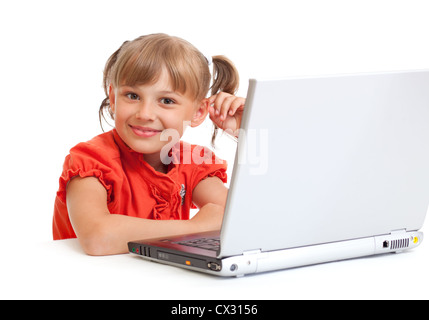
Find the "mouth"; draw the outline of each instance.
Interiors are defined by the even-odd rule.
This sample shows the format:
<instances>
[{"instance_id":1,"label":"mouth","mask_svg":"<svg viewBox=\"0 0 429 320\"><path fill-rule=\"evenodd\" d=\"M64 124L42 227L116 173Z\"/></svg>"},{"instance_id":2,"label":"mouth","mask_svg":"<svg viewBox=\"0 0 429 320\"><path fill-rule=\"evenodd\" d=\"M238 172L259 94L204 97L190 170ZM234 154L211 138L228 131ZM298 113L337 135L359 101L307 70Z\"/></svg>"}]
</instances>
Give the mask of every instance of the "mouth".
<instances>
[{"instance_id":1,"label":"mouth","mask_svg":"<svg viewBox=\"0 0 429 320\"><path fill-rule=\"evenodd\" d=\"M135 133L134 134L140 137L149 138L161 133L162 131L163 130L152 129L154 128L137 126L130 125L131 130Z\"/></svg>"}]
</instances>

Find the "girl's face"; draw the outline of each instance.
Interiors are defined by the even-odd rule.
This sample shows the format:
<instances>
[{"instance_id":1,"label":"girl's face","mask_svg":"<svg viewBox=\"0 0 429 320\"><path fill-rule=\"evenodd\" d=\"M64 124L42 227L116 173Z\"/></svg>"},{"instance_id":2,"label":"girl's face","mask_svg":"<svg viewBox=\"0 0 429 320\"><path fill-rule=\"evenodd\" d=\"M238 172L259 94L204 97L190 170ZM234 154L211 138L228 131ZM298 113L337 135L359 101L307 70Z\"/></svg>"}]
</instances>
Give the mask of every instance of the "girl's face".
<instances>
[{"instance_id":1,"label":"girl's face","mask_svg":"<svg viewBox=\"0 0 429 320\"><path fill-rule=\"evenodd\" d=\"M147 155L159 155L163 147L172 140L165 138L161 139L161 134L165 129L170 129L168 135L178 138L182 136L187 125L197 126L203 122L208 112L208 98L201 101L196 101L187 95L174 92L170 84L170 80L167 72L163 70L157 82L150 84L130 86L119 86L117 89L110 86L109 99L111 102L111 108L114 114L115 122L115 127L119 135L128 146L135 151Z\"/></svg>"}]
</instances>

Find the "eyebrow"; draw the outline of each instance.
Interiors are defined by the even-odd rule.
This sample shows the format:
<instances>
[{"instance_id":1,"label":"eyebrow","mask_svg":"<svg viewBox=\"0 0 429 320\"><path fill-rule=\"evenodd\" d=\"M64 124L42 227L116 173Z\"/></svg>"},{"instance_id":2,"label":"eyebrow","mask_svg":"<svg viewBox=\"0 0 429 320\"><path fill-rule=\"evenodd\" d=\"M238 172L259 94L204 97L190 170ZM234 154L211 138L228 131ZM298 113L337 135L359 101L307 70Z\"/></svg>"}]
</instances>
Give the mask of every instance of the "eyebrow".
<instances>
[{"instance_id":1,"label":"eyebrow","mask_svg":"<svg viewBox=\"0 0 429 320\"><path fill-rule=\"evenodd\" d=\"M172 94L176 95L180 97L184 96L178 92L173 91L169 90L163 90L158 92L161 94ZM123 88L130 88L135 91L138 91L138 86L124 85L120 86Z\"/></svg>"},{"instance_id":2,"label":"eyebrow","mask_svg":"<svg viewBox=\"0 0 429 320\"><path fill-rule=\"evenodd\" d=\"M166 90L162 91L160 91L160 94L172 94L176 95L180 97L182 96L180 93L172 91Z\"/></svg>"}]
</instances>

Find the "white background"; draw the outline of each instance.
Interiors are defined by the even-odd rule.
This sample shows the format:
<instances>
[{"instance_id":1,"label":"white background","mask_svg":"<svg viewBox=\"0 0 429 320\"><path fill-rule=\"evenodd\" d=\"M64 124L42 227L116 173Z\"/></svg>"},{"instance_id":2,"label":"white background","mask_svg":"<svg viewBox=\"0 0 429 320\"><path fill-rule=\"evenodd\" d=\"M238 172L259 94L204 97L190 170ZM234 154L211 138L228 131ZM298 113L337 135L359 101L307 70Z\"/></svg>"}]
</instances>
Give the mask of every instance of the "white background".
<instances>
[{"instance_id":1,"label":"white background","mask_svg":"<svg viewBox=\"0 0 429 320\"><path fill-rule=\"evenodd\" d=\"M70 148L79 142L88 140L101 132L98 122L98 108L104 95L101 85L105 60L126 40L131 40L143 34L162 32L182 37L207 54L224 54L235 62L241 77L240 96L246 96L248 78L277 78L293 76L416 69L429 68L429 6L425 0L366 0L352 1L340 0L308 1L243 0L119 1L102 0L40 1L1 1L0 6L0 132L1 146L0 169L0 248L12 247L24 239L36 241L48 241L52 238L51 227L54 198L63 161ZM203 127L186 133L187 141L209 144L211 126L207 122ZM218 154L231 162L233 146L228 138L218 141Z\"/></svg>"}]
</instances>

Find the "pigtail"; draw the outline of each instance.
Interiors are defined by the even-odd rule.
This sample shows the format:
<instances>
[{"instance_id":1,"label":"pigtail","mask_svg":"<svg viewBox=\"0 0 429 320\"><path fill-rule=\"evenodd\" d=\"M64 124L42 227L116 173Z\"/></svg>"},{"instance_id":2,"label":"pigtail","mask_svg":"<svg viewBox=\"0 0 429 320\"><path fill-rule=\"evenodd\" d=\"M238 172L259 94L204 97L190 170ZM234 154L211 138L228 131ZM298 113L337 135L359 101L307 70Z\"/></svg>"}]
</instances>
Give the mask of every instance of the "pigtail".
<instances>
[{"instance_id":1,"label":"pigtail","mask_svg":"<svg viewBox=\"0 0 429 320\"><path fill-rule=\"evenodd\" d=\"M211 95L214 95L220 92L225 92L234 95L238 89L239 85L239 75L237 70L231 60L222 55L212 56L213 66L213 83L211 89ZM219 129L215 124L211 142L213 147Z\"/></svg>"},{"instance_id":2,"label":"pigtail","mask_svg":"<svg viewBox=\"0 0 429 320\"><path fill-rule=\"evenodd\" d=\"M234 95L238 89L239 83L239 75L237 70L233 63L227 57L221 55L212 57L213 65L213 84L211 90L211 96L220 92L225 92Z\"/></svg>"},{"instance_id":3,"label":"pigtail","mask_svg":"<svg viewBox=\"0 0 429 320\"><path fill-rule=\"evenodd\" d=\"M113 119L114 115L110 107L109 92L108 92L111 81L111 71L117 60L119 53L125 44L130 41L125 41L118 50L115 51L109 58L106 63L103 73L103 81L102 85L106 96L103 100L99 108L99 119L100 125L103 131L104 131L102 123L102 118L106 123L105 111L109 114L110 118Z\"/></svg>"}]
</instances>

